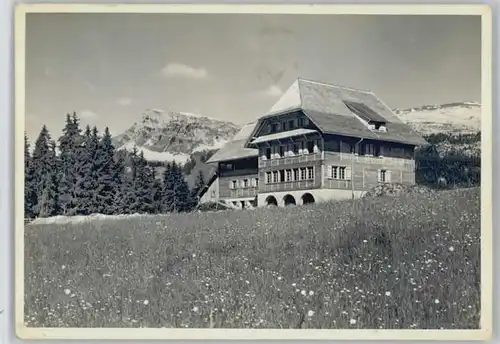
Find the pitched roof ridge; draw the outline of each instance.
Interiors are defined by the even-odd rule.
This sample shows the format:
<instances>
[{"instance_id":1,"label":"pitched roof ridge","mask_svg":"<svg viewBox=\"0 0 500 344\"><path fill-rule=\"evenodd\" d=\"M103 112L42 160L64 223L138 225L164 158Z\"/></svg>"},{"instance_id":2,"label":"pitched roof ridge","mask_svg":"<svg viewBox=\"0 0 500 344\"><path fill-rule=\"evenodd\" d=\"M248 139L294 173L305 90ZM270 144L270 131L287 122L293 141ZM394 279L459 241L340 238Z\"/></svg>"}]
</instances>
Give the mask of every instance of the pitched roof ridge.
<instances>
[{"instance_id":1,"label":"pitched roof ridge","mask_svg":"<svg viewBox=\"0 0 500 344\"><path fill-rule=\"evenodd\" d=\"M307 83L316 84L329 87L338 88L342 89L355 91L370 94L374 94L373 90L368 90L351 87L323 82L317 81L310 79L300 77L296 80L299 80ZM300 84L299 82L299 86L300 88Z\"/></svg>"}]
</instances>

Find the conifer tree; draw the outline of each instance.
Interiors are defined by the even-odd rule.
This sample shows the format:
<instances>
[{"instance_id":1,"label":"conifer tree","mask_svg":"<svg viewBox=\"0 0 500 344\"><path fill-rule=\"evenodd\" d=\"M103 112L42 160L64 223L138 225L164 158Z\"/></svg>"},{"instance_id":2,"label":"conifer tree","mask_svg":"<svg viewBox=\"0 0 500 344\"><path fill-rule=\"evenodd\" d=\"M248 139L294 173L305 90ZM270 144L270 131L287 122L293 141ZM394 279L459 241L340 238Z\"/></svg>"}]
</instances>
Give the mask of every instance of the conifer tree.
<instances>
[{"instance_id":1,"label":"conifer tree","mask_svg":"<svg viewBox=\"0 0 500 344\"><path fill-rule=\"evenodd\" d=\"M79 151L76 164L77 178L78 178L75 189L76 202L75 209L75 213L81 215L88 215L97 212L97 203L96 198L97 182L96 161L96 156L99 143L98 133L95 126L92 131L88 125L85 130L83 147Z\"/></svg>"},{"instance_id":2,"label":"conifer tree","mask_svg":"<svg viewBox=\"0 0 500 344\"><path fill-rule=\"evenodd\" d=\"M43 187L41 191L39 206L39 217L46 217L58 215L62 212L61 211L58 188L59 180L58 165L56 153L56 145L54 141L50 139L49 144L49 150L46 162L48 164L47 169L48 173L43 175Z\"/></svg>"},{"instance_id":3,"label":"conifer tree","mask_svg":"<svg viewBox=\"0 0 500 344\"><path fill-rule=\"evenodd\" d=\"M163 192L162 184L161 180L155 177L154 179L153 186L153 213L157 214L162 212L163 210L163 197L162 190Z\"/></svg>"},{"instance_id":4,"label":"conifer tree","mask_svg":"<svg viewBox=\"0 0 500 344\"><path fill-rule=\"evenodd\" d=\"M154 176L152 171L146 160L142 151L141 152L137 160L136 159L134 186L136 205L136 210L141 213L152 213L154 210L153 190L154 180Z\"/></svg>"},{"instance_id":5,"label":"conifer tree","mask_svg":"<svg viewBox=\"0 0 500 344\"><path fill-rule=\"evenodd\" d=\"M174 160L171 164L167 165L164 175L163 188L163 202L165 211L170 212L181 212L190 210L191 206L190 193L189 188L182 171L182 167L178 165Z\"/></svg>"},{"instance_id":6,"label":"conifer tree","mask_svg":"<svg viewBox=\"0 0 500 344\"><path fill-rule=\"evenodd\" d=\"M66 124L63 130L63 134L59 139L60 158L61 166L61 179L59 187L59 192L61 200L62 214L69 214L73 213L76 201L75 198L75 190L78 178L77 177L76 164L82 138L81 137L81 130L79 127L79 120L74 112L73 115L67 114L66 117Z\"/></svg>"},{"instance_id":7,"label":"conifer tree","mask_svg":"<svg viewBox=\"0 0 500 344\"><path fill-rule=\"evenodd\" d=\"M167 212L171 212L175 209L174 200L174 194L175 180L174 171L176 168L176 164L174 160L172 163L167 163L165 170L163 174L163 196L162 194L163 202L163 211Z\"/></svg>"},{"instance_id":8,"label":"conifer tree","mask_svg":"<svg viewBox=\"0 0 500 344\"><path fill-rule=\"evenodd\" d=\"M49 175L53 166L51 160L53 159L50 146L51 137L46 126L44 124L37 138L31 160L32 176L32 187L34 191L33 198L33 216L39 216L42 204L42 192L47 189L46 184L50 181Z\"/></svg>"},{"instance_id":9,"label":"conifer tree","mask_svg":"<svg viewBox=\"0 0 500 344\"><path fill-rule=\"evenodd\" d=\"M24 162L24 217L30 218L34 216L34 211L37 201L37 196L34 187L33 183L34 179L34 171L32 167L32 159L29 148L30 148L28 138L25 132L25 139Z\"/></svg>"},{"instance_id":10,"label":"conifer tree","mask_svg":"<svg viewBox=\"0 0 500 344\"><path fill-rule=\"evenodd\" d=\"M136 193L135 189L136 185L135 179L137 175L138 149L134 146L133 150L128 154L128 158L130 162L129 172L128 173L124 167L125 173L123 174L122 185L115 199L115 208L123 214L130 214L138 212L138 206L136 198Z\"/></svg>"},{"instance_id":11,"label":"conifer tree","mask_svg":"<svg viewBox=\"0 0 500 344\"><path fill-rule=\"evenodd\" d=\"M98 143L98 147L95 158L95 170L97 181L97 188L95 193L96 197L96 211L103 214L112 214L114 210L113 207L117 187L116 182L116 176L114 170L116 166L114 161L115 149L112 143L109 128L106 126L103 138Z\"/></svg>"}]
</instances>

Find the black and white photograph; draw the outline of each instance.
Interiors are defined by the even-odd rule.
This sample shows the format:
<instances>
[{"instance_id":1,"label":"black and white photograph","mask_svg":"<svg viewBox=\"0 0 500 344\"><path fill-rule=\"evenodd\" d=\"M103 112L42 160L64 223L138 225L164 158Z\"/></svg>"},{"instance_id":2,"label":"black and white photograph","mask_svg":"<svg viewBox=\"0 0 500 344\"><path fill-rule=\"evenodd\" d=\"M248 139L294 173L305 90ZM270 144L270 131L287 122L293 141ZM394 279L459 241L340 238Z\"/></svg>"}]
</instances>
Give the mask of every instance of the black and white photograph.
<instances>
[{"instance_id":1,"label":"black and white photograph","mask_svg":"<svg viewBox=\"0 0 500 344\"><path fill-rule=\"evenodd\" d=\"M21 338L137 338L241 338L398 338L489 338L491 334L491 183L491 140L491 12L483 5L432 7L386 7L387 14L363 5L317 9L313 6L191 5L122 5L109 7L94 5L19 5L16 14L16 330Z\"/></svg>"}]
</instances>

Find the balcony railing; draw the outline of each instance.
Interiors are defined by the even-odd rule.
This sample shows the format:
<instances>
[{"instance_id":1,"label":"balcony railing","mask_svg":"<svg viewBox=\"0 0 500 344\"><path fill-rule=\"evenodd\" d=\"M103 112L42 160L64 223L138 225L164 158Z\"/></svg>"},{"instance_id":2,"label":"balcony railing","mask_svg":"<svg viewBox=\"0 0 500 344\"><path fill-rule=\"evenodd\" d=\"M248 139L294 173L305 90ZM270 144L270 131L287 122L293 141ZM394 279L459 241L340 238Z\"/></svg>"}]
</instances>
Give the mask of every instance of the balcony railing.
<instances>
[{"instance_id":1,"label":"balcony railing","mask_svg":"<svg viewBox=\"0 0 500 344\"><path fill-rule=\"evenodd\" d=\"M286 165L291 164L295 164L307 162L312 162L322 160L323 156L321 152L317 152L315 153L298 155L285 157L277 158L266 160L262 160L262 158L259 158L259 168L272 167Z\"/></svg>"},{"instance_id":2,"label":"balcony railing","mask_svg":"<svg viewBox=\"0 0 500 344\"><path fill-rule=\"evenodd\" d=\"M229 197L233 198L252 197L256 196L258 191L258 187L249 187L247 188L230 189L229 196Z\"/></svg>"},{"instance_id":3,"label":"balcony railing","mask_svg":"<svg viewBox=\"0 0 500 344\"><path fill-rule=\"evenodd\" d=\"M387 164L395 166L415 167L415 161L411 159L396 158L392 157L380 156L355 155L349 153L329 152L326 154L330 157L333 157L339 160L345 160L350 161L354 159L354 162L357 162L369 164Z\"/></svg>"}]
</instances>

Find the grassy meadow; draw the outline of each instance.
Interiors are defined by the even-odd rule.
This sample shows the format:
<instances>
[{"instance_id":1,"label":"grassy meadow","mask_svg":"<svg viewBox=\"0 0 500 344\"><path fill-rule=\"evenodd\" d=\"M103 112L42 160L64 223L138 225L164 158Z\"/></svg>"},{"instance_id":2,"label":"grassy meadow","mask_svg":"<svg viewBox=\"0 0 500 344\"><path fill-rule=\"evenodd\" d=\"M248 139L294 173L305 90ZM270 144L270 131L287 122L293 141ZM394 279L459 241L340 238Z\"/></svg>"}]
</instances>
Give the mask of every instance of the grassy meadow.
<instances>
[{"instance_id":1,"label":"grassy meadow","mask_svg":"<svg viewBox=\"0 0 500 344\"><path fill-rule=\"evenodd\" d=\"M27 225L25 229L25 319L27 326L62 327L174 327L189 328L212 327L236 328L433 329L477 329L480 316L480 192L479 188L439 192L431 195L408 195L397 197L366 198L354 201L324 203L297 207L135 217L73 224Z\"/></svg>"}]
</instances>

